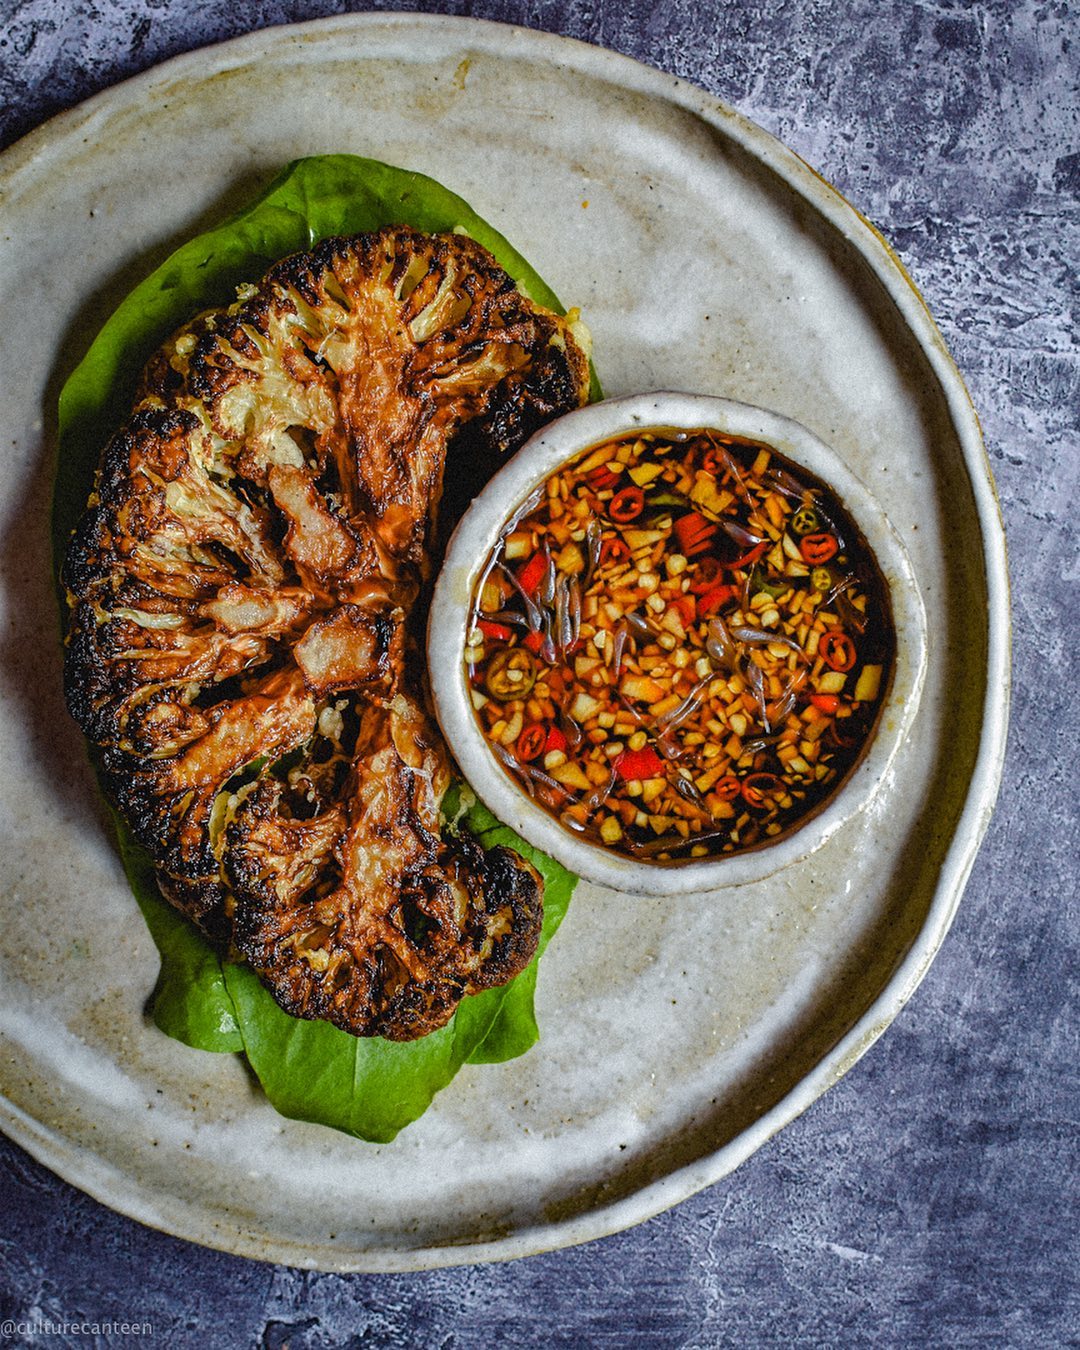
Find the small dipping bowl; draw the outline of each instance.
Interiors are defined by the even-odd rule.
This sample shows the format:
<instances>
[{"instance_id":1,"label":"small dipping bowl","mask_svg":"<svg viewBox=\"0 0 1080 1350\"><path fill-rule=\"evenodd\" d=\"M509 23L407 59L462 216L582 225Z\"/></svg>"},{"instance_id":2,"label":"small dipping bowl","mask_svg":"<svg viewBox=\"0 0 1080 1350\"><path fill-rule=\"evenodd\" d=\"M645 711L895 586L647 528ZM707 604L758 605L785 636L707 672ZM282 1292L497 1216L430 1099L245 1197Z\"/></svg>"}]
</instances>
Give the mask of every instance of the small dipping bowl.
<instances>
[{"instance_id":1,"label":"small dipping bowl","mask_svg":"<svg viewBox=\"0 0 1080 1350\"><path fill-rule=\"evenodd\" d=\"M756 882L807 856L872 799L884 781L916 713L926 663L926 617L910 563L899 538L874 498L838 457L806 428L777 414L724 399L671 391L601 401L558 418L527 442L476 498L455 529L433 594L428 633L429 672L436 713L451 750L472 789L501 821L584 879L637 895L679 895ZM872 553L887 595L895 636L895 656L873 729L854 762L821 799L777 835L733 852L664 860L627 854L571 829L531 797L521 782L499 762L476 717L466 662L474 593L511 518L548 477L603 443L650 433L673 439L683 433L712 432L737 442L760 445L824 485L851 518ZM699 773L704 763L689 766Z\"/></svg>"}]
</instances>

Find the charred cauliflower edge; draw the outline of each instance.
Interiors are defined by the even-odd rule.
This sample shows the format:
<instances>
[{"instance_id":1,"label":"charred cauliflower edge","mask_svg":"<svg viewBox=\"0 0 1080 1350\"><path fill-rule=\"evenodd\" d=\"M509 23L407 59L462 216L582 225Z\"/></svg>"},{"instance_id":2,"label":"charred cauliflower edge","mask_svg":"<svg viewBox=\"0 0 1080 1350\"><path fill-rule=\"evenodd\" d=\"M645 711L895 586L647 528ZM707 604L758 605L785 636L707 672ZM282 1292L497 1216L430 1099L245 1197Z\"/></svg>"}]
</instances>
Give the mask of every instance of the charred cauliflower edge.
<instances>
[{"instance_id":1,"label":"charred cauliflower edge","mask_svg":"<svg viewBox=\"0 0 1080 1350\"><path fill-rule=\"evenodd\" d=\"M506 981L526 966L538 944L543 882L515 852L440 832L439 805L449 781L449 758L424 699L416 634L448 447L456 442L462 454L513 450L544 422L587 400L587 336L573 315L563 318L531 302L484 248L465 236L394 228L334 240L283 260L228 308L202 314L175 334L149 361L129 420L107 444L86 514L75 531L62 573L72 608L64 676L69 708L98 751L107 789L154 860L163 893L207 934L248 961L287 1013L329 1021L356 1035L411 1040L444 1025L463 996Z\"/></svg>"}]
</instances>

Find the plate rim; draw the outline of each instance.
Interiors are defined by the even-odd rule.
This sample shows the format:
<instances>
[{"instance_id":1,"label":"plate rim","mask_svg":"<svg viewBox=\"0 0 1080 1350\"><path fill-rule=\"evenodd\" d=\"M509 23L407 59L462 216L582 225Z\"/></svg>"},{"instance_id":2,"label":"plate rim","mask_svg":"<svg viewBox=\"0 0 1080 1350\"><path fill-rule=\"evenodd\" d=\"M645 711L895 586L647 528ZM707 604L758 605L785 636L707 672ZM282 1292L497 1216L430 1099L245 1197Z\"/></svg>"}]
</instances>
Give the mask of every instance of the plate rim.
<instances>
[{"instance_id":1,"label":"plate rim","mask_svg":"<svg viewBox=\"0 0 1080 1350\"><path fill-rule=\"evenodd\" d=\"M520 1258L608 1236L659 1214L725 1177L843 1076L894 1020L921 982L951 925L988 825L1003 775L1010 697L1010 605L1005 533L998 499L976 412L961 375L926 304L900 258L877 228L796 152L752 120L700 86L612 50L577 39L523 26L455 15L365 11L266 27L182 53L107 87L39 124L0 153L0 189L31 165L50 144L64 140L113 103L136 105L156 84L215 62L218 70L247 65L269 45L324 39L336 31L351 39L365 30L421 29L451 51L472 42L490 53L580 70L583 75L611 80L645 97L668 102L704 122L771 171L861 256L918 344L940 390L957 439L972 494L987 595L986 677L979 744L964 798L923 924L904 958L848 1032L779 1101L727 1143L618 1199L572 1217L520 1226L501 1236L454 1240L443 1245L335 1249L234 1224L231 1231L207 1214L200 1228L190 1205L179 1197L152 1192L0 1096L0 1122L5 1133L37 1161L108 1208L175 1237L247 1258L338 1272L405 1272Z\"/></svg>"}]
</instances>

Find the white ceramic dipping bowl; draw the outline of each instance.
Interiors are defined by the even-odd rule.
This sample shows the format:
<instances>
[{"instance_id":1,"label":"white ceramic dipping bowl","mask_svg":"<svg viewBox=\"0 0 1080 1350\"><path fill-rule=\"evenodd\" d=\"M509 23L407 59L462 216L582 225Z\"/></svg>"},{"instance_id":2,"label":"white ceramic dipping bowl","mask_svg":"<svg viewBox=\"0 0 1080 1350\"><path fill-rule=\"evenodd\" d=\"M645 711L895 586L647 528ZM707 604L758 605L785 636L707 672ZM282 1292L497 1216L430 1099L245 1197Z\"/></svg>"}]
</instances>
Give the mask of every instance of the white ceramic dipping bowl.
<instances>
[{"instance_id":1,"label":"white ceramic dipping bowl","mask_svg":"<svg viewBox=\"0 0 1080 1350\"><path fill-rule=\"evenodd\" d=\"M434 591L428 631L429 668L436 713L451 750L472 789L500 820L583 878L629 893L668 896L756 882L810 854L875 796L916 713L926 662L926 617L911 566L899 538L874 498L838 457L806 428L775 413L724 399L669 391L601 401L558 418L529 440L483 490L457 525ZM508 518L540 483L567 461L603 441L652 429L659 432L702 429L762 443L819 478L838 495L871 547L888 588L896 634L896 664L870 745L832 794L793 830L743 853L666 863L632 859L573 833L531 799L498 762L483 735L472 707L464 657L470 600L479 577Z\"/></svg>"}]
</instances>

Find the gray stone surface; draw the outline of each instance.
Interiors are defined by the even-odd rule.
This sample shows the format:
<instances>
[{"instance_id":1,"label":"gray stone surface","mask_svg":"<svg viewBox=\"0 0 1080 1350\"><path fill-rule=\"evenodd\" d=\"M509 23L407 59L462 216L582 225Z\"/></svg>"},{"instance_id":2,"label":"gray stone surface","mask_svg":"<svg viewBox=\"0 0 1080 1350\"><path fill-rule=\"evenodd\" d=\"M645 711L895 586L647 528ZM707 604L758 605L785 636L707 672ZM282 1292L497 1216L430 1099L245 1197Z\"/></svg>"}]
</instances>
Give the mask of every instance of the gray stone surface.
<instances>
[{"instance_id":1,"label":"gray stone surface","mask_svg":"<svg viewBox=\"0 0 1080 1350\"><path fill-rule=\"evenodd\" d=\"M54 112L165 57L262 26L364 8L420 9L510 20L609 46L705 86L784 139L875 222L915 276L965 375L984 426L1009 537L1015 601L1015 700L1004 791L954 928L920 990L885 1037L829 1094L725 1181L646 1225L590 1245L509 1265L390 1277L316 1275L260 1265L187 1245L106 1211L0 1140L0 1319L149 1322L154 1343L208 1347L483 1346L956 1345L1054 1346L1080 1343L1077 1261L1077 772L1078 511L1076 278L1080 184L1076 13L1069 4L1016 0L713 0L479 0L475 3L356 6L298 0L0 0L0 146ZM16 1333L13 1344L112 1344L124 1337Z\"/></svg>"}]
</instances>

